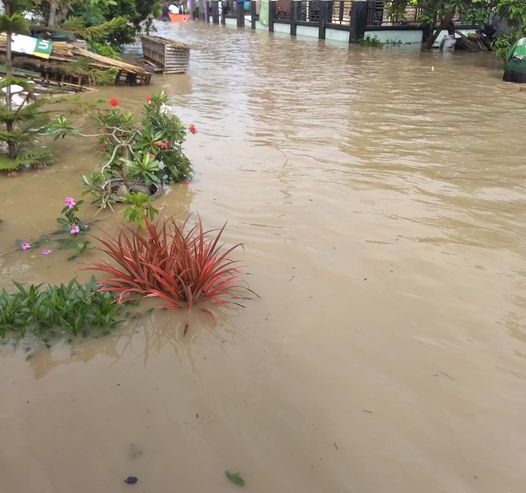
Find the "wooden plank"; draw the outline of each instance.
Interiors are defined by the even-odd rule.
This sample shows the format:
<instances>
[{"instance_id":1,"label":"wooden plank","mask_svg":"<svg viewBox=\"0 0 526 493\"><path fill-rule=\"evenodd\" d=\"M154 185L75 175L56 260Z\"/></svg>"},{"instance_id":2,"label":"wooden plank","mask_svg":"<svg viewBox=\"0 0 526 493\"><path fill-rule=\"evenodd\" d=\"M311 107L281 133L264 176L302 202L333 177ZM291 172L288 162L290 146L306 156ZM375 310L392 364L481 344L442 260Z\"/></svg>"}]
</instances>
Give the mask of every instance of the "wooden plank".
<instances>
[{"instance_id":1,"label":"wooden plank","mask_svg":"<svg viewBox=\"0 0 526 493\"><path fill-rule=\"evenodd\" d=\"M147 71L141 67L110 58L94 53L82 48L74 48L74 53L80 56L88 58L99 62L105 66L105 68L109 67L120 68L120 69L130 73L145 75Z\"/></svg>"}]
</instances>

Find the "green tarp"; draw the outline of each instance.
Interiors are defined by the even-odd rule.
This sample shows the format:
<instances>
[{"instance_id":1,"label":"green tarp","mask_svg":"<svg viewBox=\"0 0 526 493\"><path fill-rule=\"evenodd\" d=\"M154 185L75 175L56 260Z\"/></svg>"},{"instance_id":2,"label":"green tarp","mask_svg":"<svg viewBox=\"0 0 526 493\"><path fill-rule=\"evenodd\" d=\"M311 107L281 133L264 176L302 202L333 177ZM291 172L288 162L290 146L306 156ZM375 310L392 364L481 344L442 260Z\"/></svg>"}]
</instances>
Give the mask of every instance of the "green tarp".
<instances>
[{"instance_id":1,"label":"green tarp","mask_svg":"<svg viewBox=\"0 0 526 493\"><path fill-rule=\"evenodd\" d=\"M268 25L269 13L269 0L261 0L259 16L259 21L261 25L267 26Z\"/></svg>"},{"instance_id":2,"label":"green tarp","mask_svg":"<svg viewBox=\"0 0 526 493\"><path fill-rule=\"evenodd\" d=\"M505 65L504 80L506 81L513 82L526 83L526 37L518 40L508 53Z\"/></svg>"}]
</instances>

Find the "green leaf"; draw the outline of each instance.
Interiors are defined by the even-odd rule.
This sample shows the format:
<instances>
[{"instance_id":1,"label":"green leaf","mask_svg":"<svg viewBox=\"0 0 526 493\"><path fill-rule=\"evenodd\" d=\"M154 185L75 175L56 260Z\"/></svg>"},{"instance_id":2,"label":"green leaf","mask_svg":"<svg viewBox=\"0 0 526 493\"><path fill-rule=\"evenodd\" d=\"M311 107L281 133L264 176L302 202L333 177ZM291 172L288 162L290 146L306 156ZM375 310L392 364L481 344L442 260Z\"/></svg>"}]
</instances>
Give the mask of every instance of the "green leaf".
<instances>
[{"instance_id":1,"label":"green leaf","mask_svg":"<svg viewBox=\"0 0 526 493\"><path fill-rule=\"evenodd\" d=\"M29 22L25 19L23 14L17 12L9 16L4 14L0 16L0 32L4 32L17 33L24 34L29 33Z\"/></svg>"},{"instance_id":2,"label":"green leaf","mask_svg":"<svg viewBox=\"0 0 526 493\"><path fill-rule=\"evenodd\" d=\"M239 473L233 473L227 470L225 472L227 478L233 483L239 486L244 486L245 482L243 478L241 477Z\"/></svg>"}]
</instances>

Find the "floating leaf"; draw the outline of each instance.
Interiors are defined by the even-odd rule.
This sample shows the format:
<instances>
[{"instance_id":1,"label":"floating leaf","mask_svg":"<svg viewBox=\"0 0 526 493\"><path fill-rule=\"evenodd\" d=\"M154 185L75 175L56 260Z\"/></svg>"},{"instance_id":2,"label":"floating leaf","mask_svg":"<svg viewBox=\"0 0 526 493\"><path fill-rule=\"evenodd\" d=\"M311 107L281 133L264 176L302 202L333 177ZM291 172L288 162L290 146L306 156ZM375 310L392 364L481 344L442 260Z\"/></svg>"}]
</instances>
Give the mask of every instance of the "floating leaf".
<instances>
[{"instance_id":1,"label":"floating leaf","mask_svg":"<svg viewBox=\"0 0 526 493\"><path fill-rule=\"evenodd\" d=\"M239 473L231 473L228 469L225 473L228 479L233 483L239 486L244 486L245 482L243 478L241 477Z\"/></svg>"}]
</instances>

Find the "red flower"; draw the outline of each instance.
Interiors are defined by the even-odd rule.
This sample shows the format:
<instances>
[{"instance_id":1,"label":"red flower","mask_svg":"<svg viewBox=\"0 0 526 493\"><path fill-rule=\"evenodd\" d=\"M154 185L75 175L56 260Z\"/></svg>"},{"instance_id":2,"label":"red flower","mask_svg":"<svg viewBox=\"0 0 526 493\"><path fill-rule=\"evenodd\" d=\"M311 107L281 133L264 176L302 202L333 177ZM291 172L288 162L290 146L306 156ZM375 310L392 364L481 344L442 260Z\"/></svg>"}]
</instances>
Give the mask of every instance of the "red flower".
<instances>
[{"instance_id":1,"label":"red flower","mask_svg":"<svg viewBox=\"0 0 526 493\"><path fill-rule=\"evenodd\" d=\"M198 131L197 128L194 123L193 123L188 126L188 130L194 135L197 134Z\"/></svg>"},{"instance_id":2,"label":"red flower","mask_svg":"<svg viewBox=\"0 0 526 493\"><path fill-rule=\"evenodd\" d=\"M114 97L110 99L109 102L110 105L115 108L116 107L119 105L119 101L115 98Z\"/></svg>"},{"instance_id":3,"label":"red flower","mask_svg":"<svg viewBox=\"0 0 526 493\"><path fill-rule=\"evenodd\" d=\"M154 144L155 146L165 150L169 148L170 146L170 142L168 141L160 142L162 141L156 141L158 142L154 142Z\"/></svg>"},{"instance_id":4,"label":"red flower","mask_svg":"<svg viewBox=\"0 0 526 493\"><path fill-rule=\"evenodd\" d=\"M151 103L152 101L152 96L148 96L147 99L146 97L147 103Z\"/></svg>"},{"instance_id":5,"label":"red flower","mask_svg":"<svg viewBox=\"0 0 526 493\"><path fill-rule=\"evenodd\" d=\"M188 185L191 183L191 179L190 178L186 178L186 179L182 181L183 184Z\"/></svg>"}]
</instances>

